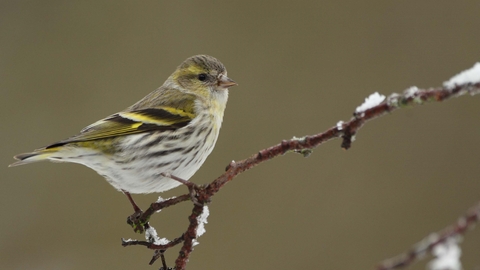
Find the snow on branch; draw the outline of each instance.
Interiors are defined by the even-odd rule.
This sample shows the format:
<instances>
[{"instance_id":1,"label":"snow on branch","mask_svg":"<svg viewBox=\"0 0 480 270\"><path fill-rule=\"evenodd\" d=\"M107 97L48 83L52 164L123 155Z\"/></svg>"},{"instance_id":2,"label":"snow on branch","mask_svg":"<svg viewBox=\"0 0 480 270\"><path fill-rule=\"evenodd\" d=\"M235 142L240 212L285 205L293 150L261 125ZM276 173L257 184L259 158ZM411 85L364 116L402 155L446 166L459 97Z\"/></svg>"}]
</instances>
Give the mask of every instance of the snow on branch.
<instances>
[{"instance_id":1,"label":"snow on branch","mask_svg":"<svg viewBox=\"0 0 480 270\"><path fill-rule=\"evenodd\" d=\"M356 113L360 113L366 110L376 106L383 102L385 100L385 96L383 95L381 95L377 92L375 92L365 99L365 102L361 105L357 107L355 111Z\"/></svg>"},{"instance_id":2,"label":"snow on branch","mask_svg":"<svg viewBox=\"0 0 480 270\"><path fill-rule=\"evenodd\" d=\"M448 88L454 88L455 86L469 84L475 84L480 82L480 62L477 62L473 67L458 74L453 77L448 81L444 82L444 86Z\"/></svg>"},{"instance_id":3,"label":"snow on branch","mask_svg":"<svg viewBox=\"0 0 480 270\"><path fill-rule=\"evenodd\" d=\"M433 248L432 253L435 257L428 265L429 270L443 270L447 269L452 270L462 270L462 266L460 261L461 253L461 248L459 247L457 238L449 238L443 243L438 245Z\"/></svg>"},{"instance_id":4,"label":"snow on branch","mask_svg":"<svg viewBox=\"0 0 480 270\"><path fill-rule=\"evenodd\" d=\"M426 237L418 243L414 245L409 251L380 263L376 270L390 270L405 267L422 258L427 252L432 251L436 258L430 262L429 266L431 270L447 269L458 270L462 269L459 260L461 251L458 245L458 239L469 230L473 229L480 219L480 201L476 206L472 207L464 216L458 219L456 223L448 227L437 233L432 234ZM450 267L440 268L439 267L448 265Z\"/></svg>"}]
</instances>

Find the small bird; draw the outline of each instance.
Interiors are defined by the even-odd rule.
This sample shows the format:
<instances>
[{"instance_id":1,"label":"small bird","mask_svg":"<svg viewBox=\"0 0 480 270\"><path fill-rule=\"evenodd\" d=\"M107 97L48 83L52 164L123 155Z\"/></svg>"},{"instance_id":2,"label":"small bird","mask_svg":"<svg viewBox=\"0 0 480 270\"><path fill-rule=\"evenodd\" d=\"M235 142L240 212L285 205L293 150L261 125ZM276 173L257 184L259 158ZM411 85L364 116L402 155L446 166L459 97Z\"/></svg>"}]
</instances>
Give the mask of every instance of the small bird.
<instances>
[{"instance_id":1,"label":"small bird","mask_svg":"<svg viewBox=\"0 0 480 270\"><path fill-rule=\"evenodd\" d=\"M213 149L219 134L228 97L228 88L238 84L229 78L225 66L215 58L207 55L196 55L185 60L161 86L133 105L122 111L111 115L82 129L79 134L28 153L20 154L14 157L17 161L10 165L10 167L46 160L58 162L69 162L82 164L94 170L105 178L116 189L125 193L136 211L140 211L129 194L161 192L174 188L181 183L167 176L188 180L201 166Z\"/></svg>"}]
</instances>

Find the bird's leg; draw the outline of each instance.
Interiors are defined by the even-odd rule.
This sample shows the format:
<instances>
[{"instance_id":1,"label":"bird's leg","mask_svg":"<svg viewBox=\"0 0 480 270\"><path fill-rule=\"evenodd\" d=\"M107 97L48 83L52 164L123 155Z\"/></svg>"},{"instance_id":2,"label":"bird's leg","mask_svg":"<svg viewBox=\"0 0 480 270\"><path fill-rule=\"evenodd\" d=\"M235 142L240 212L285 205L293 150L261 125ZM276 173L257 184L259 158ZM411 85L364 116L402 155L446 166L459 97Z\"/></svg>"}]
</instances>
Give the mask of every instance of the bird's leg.
<instances>
[{"instance_id":1,"label":"bird's leg","mask_svg":"<svg viewBox=\"0 0 480 270\"><path fill-rule=\"evenodd\" d=\"M140 209L131 196L129 192L122 190L122 192L126 195L130 202L134 210L134 213L127 218L127 223L133 227L135 232L141 233L146 229L149 227L148 221L146 222L141 222L139 219L143 213L144 212Z\"/></svg>"},{"instance_id":2,"label":"bird's leg","mask_svg":"<svg viewBox=\"0 0 480 270\"><path fill-rule=\"evenodd\" d=\"M135 213L139 213L142 212L142 211L135 202L131 196L129 192L122 190L125 195L126 195L130 202L135 212Z\"/></svg>"},{"instance_id":3,"label":"bird's leg","mask_svg":"<svg viewBox=\"0 0 480 270\"><path fill-rule=\"evenodd\" d=\"M162 176L167 177L174 180L179 182L186 186L189 190L190 197L192 201L195 205L204 206L198 200L196 196L197 194L197 190L200 190L200 187L194 183L188 181L178 177L170 174L171 173L161 173Z\"/></svg>"}]
</instances>

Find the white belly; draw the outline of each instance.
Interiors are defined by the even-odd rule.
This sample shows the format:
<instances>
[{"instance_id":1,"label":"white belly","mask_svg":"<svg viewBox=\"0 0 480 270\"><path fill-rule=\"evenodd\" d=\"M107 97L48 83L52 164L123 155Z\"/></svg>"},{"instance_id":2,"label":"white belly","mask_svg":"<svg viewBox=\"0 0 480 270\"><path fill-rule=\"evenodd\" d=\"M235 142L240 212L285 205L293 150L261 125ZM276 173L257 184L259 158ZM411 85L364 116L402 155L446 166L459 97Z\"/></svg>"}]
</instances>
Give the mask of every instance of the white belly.
<instances>
[{"instance_id":1,"label":"white belly","mask_svg":"<svg viewBox=\"0 0 480 270\"><path fill-rule=\"evenodd\" d=\"M162 192L180 186L179 182L159 175L163 173L169 173L177 177L187 180L199 169L213 149L218 137L218 128L210 125L203 130L204 134L192 134L192 136L182 136L175 132L162 132L161 136L172 136L179 135L177 140L171 138L167 144L164 139L158 142L154 140L158 136L151 136L146 133L125 136L120 146L123 150L120 154L106 155L92 149L78 148L70 148L67 155L63 156L61 161L79 163L91 168L101 175L105 177L108 182L117 189L129 192L133 194L144 193ZM149 143L153 145L146 147Z\"/></svg>"}]
</instances>

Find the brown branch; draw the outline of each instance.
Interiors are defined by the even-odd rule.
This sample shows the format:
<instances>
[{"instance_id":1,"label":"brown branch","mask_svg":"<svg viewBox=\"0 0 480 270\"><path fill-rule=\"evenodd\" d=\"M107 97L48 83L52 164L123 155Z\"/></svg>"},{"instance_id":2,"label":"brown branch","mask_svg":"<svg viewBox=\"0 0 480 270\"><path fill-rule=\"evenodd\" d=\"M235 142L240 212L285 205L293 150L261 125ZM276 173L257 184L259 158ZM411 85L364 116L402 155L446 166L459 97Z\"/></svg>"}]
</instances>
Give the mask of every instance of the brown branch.
<instances>
[{"instance_id":1,"label":"brown branch","mask_svg":"<svg viewBox=\"0 0 480 270\"><path fill-rule=\"evenodd\" d=\"M198 217L203 213L203 207L195 203L192 213L189 217L190 223L184 236L185 236L184 243L175 262L175 269L179 270L181 269L185 269L190 254L193 250L194 241L197 237L198 221Z\"/></svg>"},{"instance_id":2,"label":"brown branch","mask_svg":"<svg viewBox=\"0 0 480 270\"><path fill-rule=\"evenodd\" d=\"M127 218L127 223L134 227L134 231L144 232L141 230L137 229L141 226L145 226L148 222L150 218L154 213L163 209L191 199L191 197L188 193L180 196L171 198L161 201L152 203L148 209L144 212L139 215L135 213Z\"/></svg>"},{"instance_id":3,"label":"brown branch","mask_svg":"<svg viewBox=\"0 0 480 270\"><path fill-rule=\"evenodd\" d=\"M129 246L136 245L140 245L145 246L150 249L162 250L166 250L184 241L184 237L183 235L175 239L164 245L157 245L151 242L147 241L140 241L136 240L124 239L122 237L122 246L126 247Z\"/></svg>"},{"instance_id":4,"label":"brown branch","mask_svg":"<svg viewBox=\"0 0 480 270\"><path fill-rule=\"evenodd\" d=\"M289 140L284 140L278 144L262 150L246 159L237 162L233 161L228 165L225 172L208 185L202 186L196 188L196 202L189 218L190 223L182 238L184 242L179 255L176 261L176 270L185 269L190 254L193 246L193 242L196 238L196 233L198 226L198 218L204 209L201 205L209 203L211 198L226 184L232 180L239 174L256 166L263 162L282 155L288 152L293 152L302 154L307 157L313 149L329 140L336 138L343 138L341 147L345 149L349 149L356 134L361 127L368 121L384 115L400 108L421 104L432 101L440 102L450 98L468 94L474 95L480 93L480 83L472 84L458 85L452 88L443 87L427 89L416 89L416 91L406 91L402 94L392 94L383 102L362 112L356 112L352 118L347 122L340 122L322 133ZM138 224L146 224L152 214L159 210L179 203L190 199L191 194L187 194L161 202L152 203L150 207L133 223ZM165 246L157 246L147 242L141 241L134 242L133 240L123 246L134 245L144 245L151 249L158 249L165 250L169 248ZM381 269L393 269L391 268L378 268ZM154 255L152 262L156 260ZM463 233L463 230L456 233Z\"/></svg>"},{"instance_id":5,"label":"brown branch","mask_svg":"<svg viewBox=\"0 0 480 270\"><path fill-rule=\"evenodd\" d=\"M341 127L335 126L322 133L301 138L294 138L290 140L285 140L276 145L260 151L256 154L244 160L238 162L232 161L227 168L226 172L220 176L207 186L207 190L206 194L211 197L222 187L240 173L252 168L263 162L284 154L289 151L299 152L308 149L312 149L331 139L343 137L342 148L349 149L353 138L360 128L368 121L384 115L399 108L418 104L422 104L428 101L442 101L450 98L468 94L474 95L480 93L480 83L475 84L460 85L450 89L442 87L425 90L420 89L412 95L405 93L403 95L395 94L390 95L386 101L361 113L354 113L354 117L348 122L342 123Z\"/></svg>"},{"instance_id":6,"label":"brown branch","mask_svg":"<svg viewBox=\"0 0 480 270\"><path fill-rule=\"evenodd\" d=\"M446 228L439 232L426 237L421 241L413 246L409 251L405 253L384 261L380 263L377 267L378 270L388 270L406 267L422 257L426 252L430 252L435 246L445 242L449 238L465 234L469 228L473 228L475 224L477 224L480 219L480 201L476 206L472 207L464 216L458 219L456 223Z\"/></svg>"}]
</instances>

